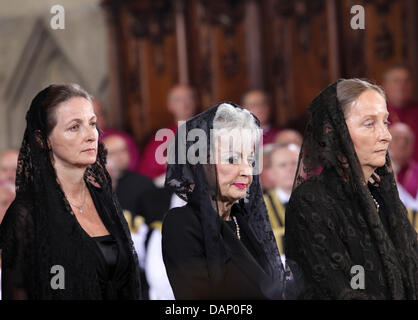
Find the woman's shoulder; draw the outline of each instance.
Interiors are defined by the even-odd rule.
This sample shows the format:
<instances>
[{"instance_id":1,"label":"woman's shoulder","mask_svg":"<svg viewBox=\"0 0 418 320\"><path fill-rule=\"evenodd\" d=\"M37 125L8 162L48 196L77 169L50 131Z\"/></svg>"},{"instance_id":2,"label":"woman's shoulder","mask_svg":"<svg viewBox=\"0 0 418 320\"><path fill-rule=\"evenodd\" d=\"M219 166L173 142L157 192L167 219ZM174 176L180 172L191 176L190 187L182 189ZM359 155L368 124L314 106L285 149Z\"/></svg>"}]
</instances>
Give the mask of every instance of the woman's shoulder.
<instances>
[{"instance_id":1,"label":"woman's shoulder","mask_svg":"<svg viewBox=\"0 0 418 320\"><path fill-rule=\"evenodd\" d=\"M326 184L322 176L314 176L304 181L292 191L291 197L289 201L297 199L309 201L313 201L322 195L326 192Z\"/></svg>"},{"instance_id":2,"label":"woman's shoulder","mask_svg":"<svg viewBox=\"0 0 418 320\"><path fill-rule=\"evenodd\" d=\"M343 183L340 177L333 170L329 169L324 169L319 175L313 176L306 180L301 183L298 187L293 190L291 197L293 200L297 199L304 200L310 202L321 200L327 201L331 199L337 200L340 199L345 199L346 195Z\"/></svg>"},{"instance_id":3,"label":"woman's shoulder","mask_svg":"<svg viewBox=\"0 0 418 320\"><path fill-rule=\"evenodd\" d=\"M339 212L338 208L351 206L350 198L345 193L342 185L334 181L329 181L320 176L316 176L304 182L293 191L286 209L286 219L288 219L288 213L295 217L298 216L304 216L306 220L313 219L316 221L323 219L327 216L333 216Z\"/></svg>"},{"instance_id":4,"label":"woman's shoulder","mask_svg":"<svg viewBox=\"0 0 418 320\"><path fill-rule=\"evenodd\" d=\"M16 197L10 205L6 213L6 215L9 213L14 212L18 212L20 216L25 216L33 211L33 202L31 198L31 197L24 196L26 197Z\"/></svg>"},{"instance_id":5,"label":"woman's shoulder","mask_svg":"<svg viewBox=\"0 0 418 320\"><path fill-rule=\"evenodd\" d=\"M320 224L332 217L332 219L339 219L342 212L341 208L347 208L353 206L350 195L345 192L345 188L342 182L334 177L326 174L320 174L305 181L296 188L292 193L288 204L286 208L286 224L293 222L299 224L303 222L311 225Z\"/></svg>"},{"instance_id":6,"label":"woman's shoulder","mask_svg":"<svg viewBox=\"0 0 418 320\"><path fill-rule=\"evenodd\" d=\"M166 214L163 220L162 231L162 236L163 242L166 246L175 245L174 243L180 243L189 245L193 246L197 243L202 240L202 226L200 222L194 209L190 205L186 205L182 207L177 207L169 210Z\"/></svg>"},{"instance_id":7,"label":"woman's shoulder","mask_svg":"<svg viewBox=\"0 0 418 320\"><path fill-rule=\"evenodd\" d=\"M198 223L198 219L194 209L189 205L185 205L180 207L176 207L169 210L165 215L163 221L163 226L172 225L172 224L176 225L180 227L183 225L186 225Z\"/></svg>"},{"instance_id":8,"label":"woman's shoulder","mask_svg":"<svg viewBox=\"0 0 418 320\"><path fill-rule=\"evenodd\" d=\"M17 230L31 226L33 226L33 219L32 215L33 209L33 204L31 200L27 198L17 197L11 204L7 210L0 225L0 242L3 247L3 243L9 234L13 233Z\"/></svg>"}]
</instances>

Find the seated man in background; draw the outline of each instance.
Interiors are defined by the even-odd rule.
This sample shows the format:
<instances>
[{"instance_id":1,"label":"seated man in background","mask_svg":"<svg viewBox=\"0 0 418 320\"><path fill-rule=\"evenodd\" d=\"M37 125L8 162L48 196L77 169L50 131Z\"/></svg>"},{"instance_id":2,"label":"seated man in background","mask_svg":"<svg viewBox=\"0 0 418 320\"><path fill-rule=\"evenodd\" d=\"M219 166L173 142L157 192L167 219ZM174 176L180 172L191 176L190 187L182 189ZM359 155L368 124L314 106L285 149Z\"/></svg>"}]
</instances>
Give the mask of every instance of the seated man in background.
<instances>
[{"instance_id":1,"label":"seated man in background","mask_svg":"<svg viewBox=\"0 0 418 320\"><path fill-rule=\"evenodd\" d=\"M393 168L396 174L397 181L413 198L417 198L418 186L418 164L412 157L414 150L415 139L414 134L409 126L403 123L396 123L389 128L389 130L392 136L392 140L389 146L389 151L391 158Z\"/></svg>"},{"instance_id":2,"label":"seated man in background","mask_svg":"<svg viewBox=\"0 0 418 320\"><path fill-rule=\"evenodd\" d=\"M93 101L95 113L97 117L97 125L100 131L99 141L103 141L103 139L110 135L117 135L124 139L129 151L129 157L130 157L128 169L131 171L136 171L139 161L139 150L133 137L127 133L123 131L109 127L107 119L107 113L100 102L96 99Z\"/></svg>"},{"instance_id":3,"label":"seated man in background","mask_svg":"<svg viewBox=\"0 0 418 320\"><path fill-rule=\"evenodd\" d=\"M173 300L174 296L166 274L165 266L162 259L161 238L161 227L164 214L170 209L173 204L173 191L166 187L157 189L153 191L146 191L143 197L145 200L140 203L139 209L141 213L145 217L145 223L147 230L144 236L143 244L141 245L140 250L143 250L144 260L144 269L145 281L147 285L147 295L150 300Z\"/></svg>"},{"instance_id":4,"label":"seated man in background","mask_svg":"<svg viewBox=\"0 0 418 320\"><path fill-rule=\"evenodd\" d=\"M108 164L107 166L112 179L113 188L115 191L124 213L132 232L136 231L144 219L139 216L143 215L139 211L140 202L144 200L142 196L146 191L154 191L156 188L151 179L129 170L130 156L129 150L126 142L123 138L116 134L106 136L103 140L103 142L108 152Z\"/></svg>"},{"instance_id":5,"label":"seated man in background","mask_svg":"<svg viewBox=\"0 0 418 320\"><path fill-rule=\"evenodd\" d=\"M271 104L269 96L264 91L260 90L251 90L244 94L242 98L241 104L252 113L257 117L260 122L260 126L263 131L263 145L273 143L276 136L279 131L279 129L273 126L271 122Z\"/></svg>"},{"instance_id":6,"label":"seated man in background","mask_svg":"<svg viewBox=\"0 0 418 320\"><path fill-rule=\"evenodd\" d=\"M7 149L0 154L0 180L9 182L10 184L15 185L16 173L18 159L19 151L15 149Z\"/></svg>"},{"instance_id":7,"label":"seated man in background","mask_svg":"<svg viewBox=\"0 0 418 320\"><path fill-rule=\"evenodd\" d=\"M10 183L9 181L4 180L0 180L0 225L1 223L3 218L8 208L13 201L15 197L15 185Z\"/></svg>"},{"instance_id":8,"label":"seated man in background","mask_svg":"<svg viewBox=\"0 0 418 320\"><path fill-rule=\"evenodd\" d=\"M10 149L3 151L0 155L0 225L6 212L15 197L15 184L17 164L18 159L19 151L15 149ZM1 298L1 248L0 250L0 300Z\"/></svg>"},{"instance_id":9,"label":"seated man in background","mask_svg":"<svg viewBox=\"0 0 418 320\"><path fill-rule=\"evenodd\" d=\"M410 127L403 123L398 122L392 125L389 129L393 139L389 145L389 152L392 162L392 166L395 172L399 194L401 200L407 208L410 220L414 226L418 231L418 218L417 214L418 210L418 164L412 157L413 153L415 136Z\"/></svg>"},{"instance_id":10,"label":"seated man in background","mask_svg":"<svg viewBox=\"0 0 418 320\"><path fill-rule=\"evenodd\" d=\"M283 145L290 144L294 144L300 147L301 146L303 137L298 131L291 129L284 129L277 133L274 139L276 143L263 144L263 170L259 173L260 181L263 191L266 192L270 190L275 188L275 182L270 173L271 165L271 159L270 155L273 150L277 148L276 144Z\"/></svg>"},{"instance_id":11,"label":"seated man in background","mask_svg":"<svg viewBox=\"0 0 418 320\"><path fill-rule=\"evenodd\" d=\"M142 209L146 211L149 210L153 210L153 214L152 218L150 217L148 222L150 227L146 238L145 247L145 273L147 282L149 286L149 296L150 300L174 300L174 294L169 281L162 255L162 222L164 214L170 209L176 207L180 207L186 204L185 200L180 199L177 195L167 188L161 188L158 192L153 195L150 195L150 200L148 204L148 210L146 206ZM154 207L150 206L154 203Z\"/></svg>"},{"instance_id":12,"label":"seated man in background","mask_svg":"<svg viewBox=\"0 0 418 320\"><path fill-rule=\"evenodd\" d=\"M148 300L148 286L145 275L145 244L146 238L149 228L145 222L146 218L141 209L142 202L147 201L147 192L152 192L157 189L150 179L130 170L129 168L130 160L130 153L125 139L118 134L109 134L102 140L108 152L106 167L112 179L112 186L117 196L130 229L133 242L138 256L138 260L140 268L142 298Z\"/></svg>"},{"instance_id":13,"label":"seated man in background","mask_svg":"<svg viewBox=\"0 0 418 320\"><path fill-rule=\"evenodd\" d=\"M261 171L259 174L260 183L264 193L271 189L274 189L275 185L274 181L271 176L270 171L271 166L270 155L274 148L274 143L269 143L271 144L265 144L262 149L263 155L263 166Z\"/></svg>"},{"instance_id":14,"label":"seated man in background","mask_svg":"<svg viewBox=\"0 0 418 320\"><path fill-rule=\"evenodd\" d=\"M418 136L418 102L413 100L413 93L414 83L410 69L404 65L395 65L390 68L384 73L383 80L383 86L385 90L387 101L387 106L389 114L389 119L392 123L403 122L409 126L416 137ZM415 139L413 157L415 161L418 161L418 139Z\"/></svg>"},{"instance_id":15,"label":"seated man in background","mask_svg":"<svg viewBox=\"0 0 418 320\"><path fill-rule=\"evenodd\" d=\"M0 224L3 218L3 217L9 206L15 197L15 185L16 173L19 151L15 149L7 149L0 154Z\"/></svg>"},{"instance_id":16,"label":"seated man in background","mask_svg":"<svg viewBox=\"0 0 418 320\"><path fill-rule=\"evenodd\" d=\"M294 144L275 144L273 149L270 153L270 166L269 173L274 183L274 189L269 190L265 193L264 198L272 227L280 253L283 255L284 251L285 215L285 209L290 197L297 168L300 147Z\"/></svg>"},{"instance_id":17,"label":"seated man in background","mask_svg":"<svg viewBox=\"0 0 418 320\"><path fill-rule=\"evenodd\" d=\"M197 102L195 90L187 84L178 84L169 91L167 98L167 109L173 116L174 122L168 129L172 130L174 136L179 122L185 121L195 115L197 107ZM139 172L143 175L153 179L155 184L161 188L164 184L165 178L166 164L159 164L156 159L156 154L158 147L164 143L168 146L170 141L165 140L163 141L157 141L154 134L145 147L141 156L141 160L139 166Z\"/></svg>"},{"instance_id":18,"label":"seated man in background","mask_svg":"<svg viewBox=\"0 0 418 320\"><path fill-rule=\"evenodd\" d=\"M275 143L278 144L295 144L299 146L303 145L302 144L303 138L301 134L297 131L292 129L283 129L276 135L275 139Z\"/></svg>"}]
</instances>

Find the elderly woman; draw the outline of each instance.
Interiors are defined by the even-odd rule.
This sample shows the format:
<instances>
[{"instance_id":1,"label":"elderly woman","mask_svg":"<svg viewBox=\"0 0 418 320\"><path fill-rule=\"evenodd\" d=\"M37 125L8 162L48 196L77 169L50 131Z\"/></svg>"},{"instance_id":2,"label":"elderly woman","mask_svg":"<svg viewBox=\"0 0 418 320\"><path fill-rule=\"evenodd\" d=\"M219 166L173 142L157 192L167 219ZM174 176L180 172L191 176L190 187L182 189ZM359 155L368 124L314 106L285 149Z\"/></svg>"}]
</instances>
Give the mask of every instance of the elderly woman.
<instances>
[{"instance_id":1,"label":"elderly woman","mask_svg":"<svg viewBox=\"0 0 418 320\"><path fill-rule=\"evenodd\" d=\"M298 168L292 193L286 212L286 256L302 269L305 280L305 287L299 298L305 299L418 299L418 257L417 234L408 220L405 208L399 199L390 159L387 152L391 136L388 130L388 114L384 92L377 86L358 79L338 80L319 94L310 105L311 118L308 124L299 158Z\"/></svg>"},{"instance_id":2,"label":"elderly woman","mask_svg":"<svg viewBox=\"0 0 418 320\"><path fill-rule=\"evenodd\" d=\"M230 103L222 103L187 121L178 131L169 151L166 185L172 188L179 197L187 201L187 206L171 209L165 216L162 229L162 241L163 257L169 279L176 299L279 299L283 297L283 269L268 217L258 177L258 149L260 132L258 121L250 112Z\"/></svg>"},{"instance_id":3,"label":"elderly woman","mask_svg":"<svg viewBox=\"0 0 418 320\"><path fill-rule=\"evenodd\" d=\"M77 85L51 85L36 95L26 116L27 125L19 155L16 180L16 198L8 210L1 225L1 243L3 263L2 286L4 299L138 299L140 290L138 264L127 224L112 190L110 178L105 168L105 149L98 139L99 132L96 126L96 117L89 94Z\"/></svg>"}]
</instances>

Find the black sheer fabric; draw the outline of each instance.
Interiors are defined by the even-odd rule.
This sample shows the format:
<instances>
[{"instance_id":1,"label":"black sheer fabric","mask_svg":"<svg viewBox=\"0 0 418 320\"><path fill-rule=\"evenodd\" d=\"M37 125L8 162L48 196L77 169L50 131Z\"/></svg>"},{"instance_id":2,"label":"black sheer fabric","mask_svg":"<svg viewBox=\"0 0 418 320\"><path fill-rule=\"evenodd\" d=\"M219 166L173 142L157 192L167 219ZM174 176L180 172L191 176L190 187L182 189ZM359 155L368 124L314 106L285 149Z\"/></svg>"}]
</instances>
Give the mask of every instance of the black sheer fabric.
<instances>
[{"instance_id":1,"label":"black sheer fabric","mask_svg":"<svg viewBox=\"0 0 418 320\"><path fill-rule=\"evenodd\" d=\"M169 163L167 168L165 185L173 190L179 197L188 202L188 206L193 206L202 226L204 244L209 276L214 287L220 287L224 278L223 262L229 258L222 240L221 229L224 225L218 212L217 204L218 188L217 181L216 164L210 164L210 154L214 152L211 148L213 121L219 104L189 120L179 128L169 149L168 155ZM271 290L276 292L271 292L271 296L277 295L277 289L284 290L284 273L279 254L269 220L263 197L258 175L254 175L253 180L246 198L241 200L236 204L239 211L254 235L266 258L262 267L263 271L271 278ZM205 132L208 139L206 154L202 155L207 164L198 163L192 164L188 161L182 161L180 151L186 151L186 154L192 151L191 147L195 144L198 139L186 139L186 135L194 129L201 129ZM241 108L233 103L227 102L237 108ZM255 117L257 125L260 122ZM256 146L256 155L259 150ZM260 164L256 161L255 167Z\"/></svg>"},{"instance_id":2,"label":"black sheer fabric","mask_svg":"<svg viewBox=\"0 0 418 320\"><path fill-rule=\"evenodd\" d=\"M418 289L418 257L417 234L408 220L406 210L399 199L390 159L386 154L386 165L376 169L368 184L364 180L363 174L337 97L336 88L339 80L322 91L312 102L308 109L311 114L306 130L299 158L298 168L292 194L286 212L286 258L297 264L303 271L305 279L305 288L300 298L311 299L417 299ZM365 272L365 288L354 290L350 282L356 274L351 268L357 265L363 267ZM370 191L371 189L380 205L381 211L378 213Z\"/></svg>"},{"instance_id":3,"label":"black sheer fabric","mask_svg":"<svg viewBox=\"0 0 418 320\"><path fill-rule=\"evenodd\" d=\"M3 299L103 299L104 295L98 277L98 269L99 261L94 253L97 249L96 244L80 226L57 180L56 173L51 161L45 130L45 114L43 102L48 93L50 86L39 93L33 100L26 116L27 125L19 155L16 182L16 198L8 210L1 225L0 234L0 243L2 250L2 273ZM111 187L110 177L105 168L106 155L103 145L99 143L97 161L87 168L84 179L98 211L106 227L118 243L119 250L126 252L128 263L126 274L126 281L113 283L112 297L122 299L139 299L140 285L137 259L127 224ZM65 272L65 289L52 289L51 280L54 275L51 271L52 266L61 266Z\"/></svg>"}]
</instances>

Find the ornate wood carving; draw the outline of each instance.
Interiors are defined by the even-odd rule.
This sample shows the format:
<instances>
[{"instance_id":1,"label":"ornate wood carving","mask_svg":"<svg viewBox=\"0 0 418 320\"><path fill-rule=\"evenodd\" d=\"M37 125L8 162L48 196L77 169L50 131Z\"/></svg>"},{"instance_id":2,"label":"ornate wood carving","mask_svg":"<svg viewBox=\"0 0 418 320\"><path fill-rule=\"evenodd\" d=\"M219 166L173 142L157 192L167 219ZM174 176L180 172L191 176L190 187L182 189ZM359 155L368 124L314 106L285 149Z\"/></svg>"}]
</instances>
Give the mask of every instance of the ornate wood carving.
<instances>
[{"instance_id":1,"label":"ornate wood carving","mask_svg":"<svg viewBox=\"0 0 418 320\"><path fill-rule=\"evenodd\" d=\"M380 24L378 33L374 36L374 53L377 58L381 60L387 60L393 57L394 53L394 41L393 36L387 25L388 21L388 16L390 12L391 7L397 0L370 0L369 3L375 6L377 15L380 20Z\"/></svg>"},{"instance_id":2,"label":"ornate wood carving","mask_svg":"<svg viewBox=\"0 0 418 320\"><path fill-rule=\"evenodd\" d=\"M386 16L390 11L390 8L393 3L397 1L398 0L369 0L366 2L375 5L377 13L382 16Z\"/></svg>"},{"instance_id":3,"label":"ornate wood carving","mask_svg":"<svg viewBox=\"0 0 418 320\"><path fill-rule=\"evenodd\" d=\"M394 48L393 37L386 24L387 23L382 23L377 34L374 39L375 51L375 56L383 61L392 57L394 53Z\"/></svg>"},{"instance_id":4,"label":"ornate wood carving","mask_svg":"<svg viewBox=\"0 0 418 320\"><path fill-rule=\"evenodd\" d=\"M279 16L283 18L294 18L295 20L298 31L298 41L300 46L304 52L308 52L310 47L312 36L310 29L310 25L312 17L323 11L324 7L324 0L298 0L294 1L290 0L275 0L275 8Z\"/></svg>"},{"instance_id":5,"label":"ornate wood carving","mask_svg":"<svg viewBox=\"0 0 418 320\"><path fill-rule=\"evenodd\" d=\"M208 22L214 26L219 26L223 31L226 37L232 37L235 33L237 25L241 23L244 16L244 1L240 0L222 0L218 1L208 0L200 0L201 3L206 13L204 22Z\"/></svg>"},{"instance_id":6,"label":"ornate wood carving","mask_svg":"<svg viewBox=\"0 0 418 320\"><path fill-rule=\"evenodd\" d=\"M190 79L190 84L198 89L201 108L205 108L222 100L238 101L244 92L249 89L250 79L255 73L249 71L249 66L261 65L260 84L272 97L276 123L285 126L291 121L305 114L306 106L323 87L338 77L363 77L379 82L381 73L393 63L402 62L411 63L417 69L415 61L418 47L416 33L418 6L414 0L208 0L103 0L114 25L114 40L119 50L118 63L115 68L120 80L120 99L126 113L126 122L140 141L143 135L169 123L170 116L165 108L165 99L169 88L179 80L179 74L183 73L182 79ZM365 8L366 20L366 30L351 29L350 21L353 16L350 12L351 7L358 4ZM259 33L259 55L254 54L255 47L251 45L251 38L256 40ZM258 31L251 27L257 19L247 13L259 12Z\"/></svg>"},{"instance_id":7,"label":"ornate wood carving","mask_svg":"<svg viewBox=\"0 0 418 320\"><path fill-rule=\"evenodd\" d=\"M245 1L235 0L224 0L220 1L206 0L200 0L204 13L201 22L211 25L213 27L219 27L222 31L225 37L226 47L222 56L221 62L224 75L229 76L236 76L242 66L242 61L240 61L240 54L237 52L235 35L237 26L242 23L244 15L244 9Z\"/></svg>"},{"instance_id":8,"label":"ornate wood carving","mask_svg":"<svg viewBox=\"0 0 418 320\"><path fill-rule=\"evenodd\" d=\"M154 0L150 1L142 1L138 2L129 10L131 15L134 17L134 23L130 30L133 35L138 38L147 38L151 40L153 44L160 45L162 42L165 35L173 32L174 23L173 14L173 8L172 1L166 0Z\"/></svg>"},{"instance_id":9,"label":"ornate wood carving","mask_svg":"<svg viewBox=\"0 0 418 320\"><path fill-rule=\"evenodd\" d=\"M158 73L162 73L165 67L163 49L163 41L165 36L174 32L174 8L171 0L151 0L149 1L141 1L136 3L129 11L133 18L133 22L130 31L135 38L142 39L149 39L154 46L154 50L153 61L158 72Z\"/></svg>"}]
</instances>

